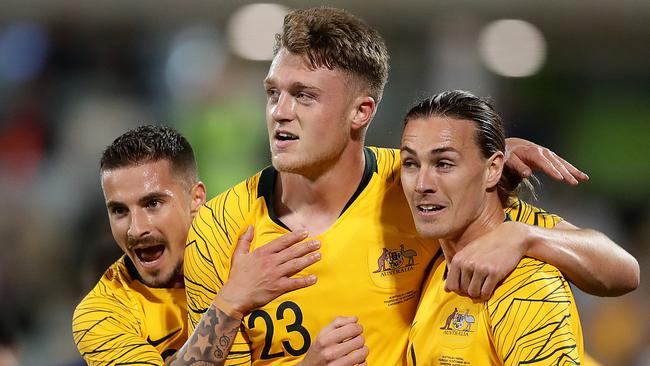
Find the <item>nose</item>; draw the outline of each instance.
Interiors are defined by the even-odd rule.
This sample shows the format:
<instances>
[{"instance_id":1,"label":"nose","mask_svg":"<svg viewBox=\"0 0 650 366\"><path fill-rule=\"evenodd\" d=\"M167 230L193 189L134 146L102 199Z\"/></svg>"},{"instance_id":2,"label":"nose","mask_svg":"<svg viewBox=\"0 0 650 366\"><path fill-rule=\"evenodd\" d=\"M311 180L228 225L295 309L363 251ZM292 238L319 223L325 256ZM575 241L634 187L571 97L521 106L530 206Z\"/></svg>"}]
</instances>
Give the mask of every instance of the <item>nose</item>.
<instances>
[{"instance_id":1,"label":"nose","mask_svg":"<svg viewBox=\"0 0 650 366\"><path fill-rule=\"evenodd\" d=\"M428 168L422 167L418 173L415 187L415 191L421 194L430 193L434 193L437 189L437 185L435 181L435 177L431 173Z\"/></svg>"},{"instance_id":2,"label":"nose","mask_svg":"<svg viewBox=\"0 0 650 366\"><path fill-rule=\"evenodd\" d=\"M141 238L146 236L150 234L151 230L150 221L148 215L140 210L132 210L130 217L130 223L128 231L128 236L134 238Z\"/></svg>"},{"instance_id":3,"label":"nose","mask_svg":"<svg viewBox=\"0 0 650 366\"><path fill-rule=\"evenodd\" d=\"M282 92L279 97L277 101L271 108L271 115L274 120L275 121L279 122L292 120L294 115L294 107L295 105L292 97L287 93Z\"/></svg>"}]
</instances>

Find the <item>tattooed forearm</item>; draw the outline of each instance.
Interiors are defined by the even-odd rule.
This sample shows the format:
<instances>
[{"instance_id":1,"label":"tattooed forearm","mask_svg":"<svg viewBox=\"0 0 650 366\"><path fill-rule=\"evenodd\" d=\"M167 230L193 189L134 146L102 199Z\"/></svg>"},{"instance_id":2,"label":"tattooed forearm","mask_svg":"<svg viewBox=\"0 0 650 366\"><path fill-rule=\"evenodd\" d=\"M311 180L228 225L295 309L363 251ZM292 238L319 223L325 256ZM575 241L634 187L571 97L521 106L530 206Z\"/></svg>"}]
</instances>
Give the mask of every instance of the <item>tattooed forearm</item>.
<instances>
[{"instance_id":1,"label":"tattooed forearm","mask_svg":"<svg viewBox=\"0 0 650 366\"><path fill-rule=\"evenodd\" d=\"M224 365L227 356L231 348L239 327L241 323L241 319L231 317L219 309L212 303L209 309L205 312L193 333L183 347L172 357L164 365L173 366L193 365L198 366L209 366Z\"/></svg>"}]
</instances>

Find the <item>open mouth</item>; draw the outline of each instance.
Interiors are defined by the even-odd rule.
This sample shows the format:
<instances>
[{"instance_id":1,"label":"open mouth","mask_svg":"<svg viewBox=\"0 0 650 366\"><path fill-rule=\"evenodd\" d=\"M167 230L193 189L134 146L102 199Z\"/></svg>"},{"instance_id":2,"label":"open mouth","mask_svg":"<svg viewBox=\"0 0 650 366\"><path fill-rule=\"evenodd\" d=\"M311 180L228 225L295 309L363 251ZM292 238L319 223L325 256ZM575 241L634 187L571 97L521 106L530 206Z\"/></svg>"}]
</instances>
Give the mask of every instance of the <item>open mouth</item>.
<instances>
[{"instance_id":1,"label":"open mouth","mask_svg":"<svg viewBox=\"0 0 650 366\"><path fill-rule=\"evenodd\" d=\"M444 206L433 204L422 204L416 206L419 212L427 213L431 213L440 211L445 208Z\"/></svg>"},{"instance_id":2,"label":"open mouth","mask_svg":"<svg viewBox=\"0 0 650 366\"><path fill-rule=\"evenodd\" d=\"M288 141L297 140L298 138L299 137L292 134L284 132L279 132L275 134L275 138L278 140L283 141Z\"/></svg>"},{"instance_id":3,"label":"open mouth","mask_svg":"<svg viewBox=\"0 0 650 366\"><path fill-rule=\"evenodd\" d=\"M152 263L158 260L163 254L165 250L165 245L155 245L148 247L142 248L138 248L134 249L134 253L142 264L147 264Z\"/></svg>"}]
</instances>

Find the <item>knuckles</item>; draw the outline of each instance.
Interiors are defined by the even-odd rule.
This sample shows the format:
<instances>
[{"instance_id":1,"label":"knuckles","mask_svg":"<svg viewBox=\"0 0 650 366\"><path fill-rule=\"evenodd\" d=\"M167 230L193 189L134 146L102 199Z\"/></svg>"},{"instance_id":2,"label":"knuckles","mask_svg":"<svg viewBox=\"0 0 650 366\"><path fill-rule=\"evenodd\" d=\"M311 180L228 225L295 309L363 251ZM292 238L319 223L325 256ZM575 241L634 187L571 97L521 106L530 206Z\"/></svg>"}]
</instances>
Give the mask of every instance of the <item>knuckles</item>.
<instances>
[{"instance_id":1,"label":"knuckles","mask_svg":"<svg viewBox=\"0 0 650 366\"><path fill-rule=\"evenodd\" d=\"M330 348L327 348L321 352L322 356L326 361L330 362L336 360L336 355L335 351Z\"/></svg>"}]
</instances>

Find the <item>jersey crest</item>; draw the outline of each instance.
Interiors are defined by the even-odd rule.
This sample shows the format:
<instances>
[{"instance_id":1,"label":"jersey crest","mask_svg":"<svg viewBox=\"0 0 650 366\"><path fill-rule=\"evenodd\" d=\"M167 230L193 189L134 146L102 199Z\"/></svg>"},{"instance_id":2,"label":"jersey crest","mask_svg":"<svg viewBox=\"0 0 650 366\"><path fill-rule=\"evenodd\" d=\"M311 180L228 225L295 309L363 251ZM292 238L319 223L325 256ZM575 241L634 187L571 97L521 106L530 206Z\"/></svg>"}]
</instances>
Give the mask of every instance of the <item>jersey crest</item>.
<instances>
[{"instance_id":1,"label":"jersey crest","mask_svg":"<svg viewBox=\"0 0 650 366\"><path fill-rule=\"evenodd\" d=\"M444 331L445 334L463 335L465 336L472 331L472 327L476 321L475 316L470 313L470 309L459 309L455 307L452 313L448 316L444 325L439 328Z\"/></svg>"},{"instance_id":2,"label":"jersey crest","mask_svg":"<svg viewBox=\"0 0 650 366\"><path fill-rule=\"evenodd\" d=\"M401 244L399 249L395 249L383 248L381 253L377 259L377 268L371 273L378 273L382 276L387 276L399 273L413 270L415 265L416 265L415 260L418 254L415 249L405 248L404 244Z\"/></svg>"}]
</instances>

